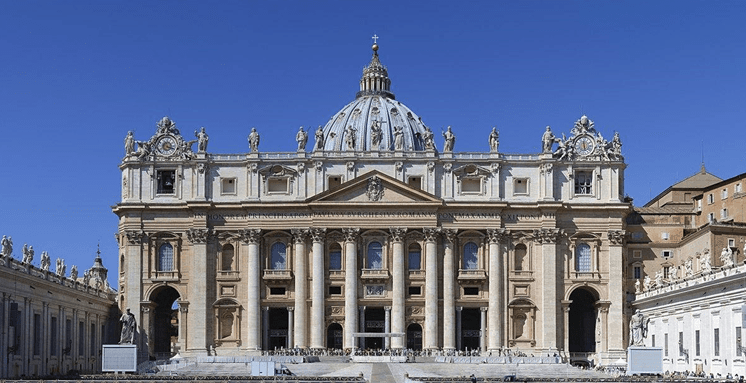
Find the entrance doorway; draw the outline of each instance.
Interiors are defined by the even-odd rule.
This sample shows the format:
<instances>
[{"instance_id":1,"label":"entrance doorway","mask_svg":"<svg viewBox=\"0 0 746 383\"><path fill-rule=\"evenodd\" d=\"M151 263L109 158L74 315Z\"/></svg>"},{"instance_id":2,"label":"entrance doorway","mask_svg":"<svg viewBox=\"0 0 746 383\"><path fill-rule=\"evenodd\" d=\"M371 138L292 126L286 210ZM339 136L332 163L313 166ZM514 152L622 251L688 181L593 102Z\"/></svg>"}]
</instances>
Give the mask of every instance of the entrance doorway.
<instances>
[{"instance_id":1,"label":"entrance doorway","mask_svg":"<svg viewBox=\"0 0 746 383\"><path fill-rule=\"evenodd\" d=\"M417 351L422 350L422 327L418 324L414 323L407 326L407 348L413 350Z\"/></svg>"},{"instance_id":2,"label":"entrance doorway","mask_svg":"<svg viewBox=\"0 0 746 383\"><path fill-rule=\"evenodd\" d=\"M461 350L474 350L480 348L481 326L481 314L479 308L463 308L461 312L461 327L460 331L461 339Z\"/></svg>"},{"instance_id":3,"label":"entrance doorway","mask_svg":"<svg viewBox=\"0 0 746 383\"><path fill-rule=\"evenodd\" d=\"M180 295L174 288L167 286L162 286L155 290L151 296L151 302L155 305L152 319L153 323L152 327L153 331L150 337L153 344L153 350L155 358L170 357L174 354L173 346L176 345L178 338L178 306L176 302Z\"/></svg>"},{"instance_id":4,"label":"entrance doorway","mask_svg":"<svg viewBox=\"0 0 746 383\"><path fill-rule=\"evenodd\" d=\"M337 323L333 323L328 326L327 333L327 348L332 349L342 349L343 345L343 329L341 325Z\"/></svg>"},{"instance_id":5,"label":"entrance doorway","mask_svg":"<svg viewBox=\"0 0 746 383\"><path fill-rule=\"evenodd\" d=\"M271 350L285 348L287 347L288 333L288 312L286 308L269 308L269 349Z\"/></svg>"},{"instance_id":6,"label":"entrance doorway","mask_svg":"<svg viewBox=\"0 0 746 383\"><path fill-rule=\"evenodd\" d=\"M365 332L370 333L383 333L385 328L385 312L383 308L366 308L365 313ZM384 337L367 337L365 340L365 349L382 349L384 346Z\"/></svg>"},{"instance_id":7,"label":"entrance doorway","mask_svg":"<svg viewBox=\"0 0 746 383\"><path fill-rule=\"evenodd\" d=\"M574 291L570 296L571 301L569 315L569 352L595 352L595 343L596 345L595 332L596 321L597 315L595 307L596 300L593 294L587 290L581 288Z\"/></svg>"}]
</instances>

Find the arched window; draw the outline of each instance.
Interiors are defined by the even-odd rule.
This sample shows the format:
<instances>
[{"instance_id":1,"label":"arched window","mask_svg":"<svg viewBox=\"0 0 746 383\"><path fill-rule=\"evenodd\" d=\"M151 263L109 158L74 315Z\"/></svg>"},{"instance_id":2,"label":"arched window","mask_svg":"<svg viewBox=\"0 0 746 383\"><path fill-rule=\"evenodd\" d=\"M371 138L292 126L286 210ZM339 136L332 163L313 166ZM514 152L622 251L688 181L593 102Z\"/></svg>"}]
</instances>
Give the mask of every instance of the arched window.
<instances>
[{"instance_id":1,"label":"arched window","mask_svg":"<svg viewBox=\"0 0 746 383\"><path fill-rule=\"evenodd\" d=\"M367 269L383 269L382 256L382 247L381 243L377 242L372 242L368 244L367 261Z\"/></svg>"},{"instance_id":2,"label":"arched window","mask_svg":"<svg viewBox=\"0 0 746 383\"><path fill-rule=\"evenodd\" d=\"M172 245L168 243L164 243L159 247L158 254L158 271L173 271L173 249Z\"/></svg>"},{"instance_id":3,"label":"arched window","mask_svg":"<svg viewBox=\"0 0 746 383\"><path fill-rule=\"evenodd\" d=\"M233 270L234 260L234 246L229 244L224 245L222 250L221 269L224 271L229 271Z\"/></svg>"},{"instance_id":4,"label":"arched window","mask_svg":"<svg viewBox=\"0 0 746 383\"><path fill-rule=\"evenodd\" d=\"M591 272L591 247L586 243L579 243L576 249L576 270L579 272Z\"/></svg>"},{"instance_id":5,"label":"arched window","mask_svg":"<svg viewBox=\"0 0 746 383\"><path fill-rule=\"evenodd\" d=\"M286 253L286 247L284 243L278 242L273 244L271 248L271 259L270 268L276 270L284 270L287 268Z\"/></svg>"},{"instance_id":6,"label":"arched window","mask_svg":"<svg viewBox=\"0 0 746 383\"><path fill-rule=\"evenodd\" d=\"M514 267L515 271L526 271L530 268L528 267L527 252L527 247L523 244L519 244L515 246L514 253Z\"/></svg>"},{"instance_id":7,"label":"arched window","mask_svg":"<svg viewBox=\"0 0 746 383\"><path fill-rule=\"evenodd\" d=\"M341 248L339 244L334 244L330 247L329 258L329 270L342 270Z\"/></svg>"},{"instance_id":8,"label":"arched window","mask_svg":"<svg viewBox=\"0 0 746 383\"><path fill-rule=\"evenodd\" d=\"M478 269L478 258L477 254L478 248L476 244L472 242L469 242L464 245L463 260L463 268L471 270Z\"/></svg>"},{"instance_id":9,"label":"arched window","mask_svg":"<svg viewBox=\"0 0 746 383\"><path fill-rule=\"evenodd\" d=\"M421 270L421 248L419 244L414 243L409 246L408 253L408 270Z\"/></svg>"}]
</instances>

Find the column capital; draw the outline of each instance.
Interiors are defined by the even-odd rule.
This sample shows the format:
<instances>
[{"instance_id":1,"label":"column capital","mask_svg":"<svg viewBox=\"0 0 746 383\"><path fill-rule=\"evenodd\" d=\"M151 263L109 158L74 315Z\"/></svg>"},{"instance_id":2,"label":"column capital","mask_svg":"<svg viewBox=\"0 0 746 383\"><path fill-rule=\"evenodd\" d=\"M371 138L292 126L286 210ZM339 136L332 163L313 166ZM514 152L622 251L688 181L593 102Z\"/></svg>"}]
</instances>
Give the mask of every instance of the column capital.
<instances>
[{"instance_id":1,"label":"column capital","mask_svg":"<svg viewBox=\"0 0 746 383\"><path fill-rule=\"evenodd\" d=\"M568 312L569 312L570 308L570 304L572 303L572 300L562 300L561 303L563 311Z\"/></svg>"},{"instance_id":2,"label":"column capital","mask_svg":"<svg viewBox=\"0 0 746 383\"><path fill-rule=\"evenodd\" d=\"M129 244L140 244L144 242L147 238L147 234L142 230L127 230L124 234Z\"/></svg>"},{"instance_id":3,"label":"column capital","mask_svg":"<svg viewBox=\"0 0 746 383\"><path fill-rule=\"evenodd\" d=\"M489 243L498 244L507 242L510 237L510 230L502 228L496 228L494 229L487 229L488 239Z\"/></svg>"},{"instance_id":4,"label":"column capital","mask_svg":"<svg viewBox=\"0 0 746 383\"><path fill-rule=\"evenodd\" d=\"M423 232L425 239L426 242L437 242L438 236L440 234L441 228L435 227L433 228L423 228Z\"/></svg>"},{"instance_id":5,"label":"column capital","mask_svg":"<svg viewBox=\"0 0 746 383\"><path fill-rule=\"evenodd\" d=\"M265 306L260 308L262 309L260 310L266 311L268 312L270 308L269 306Z\"/></svg>"},{"instance_id":6,"label":"column capital","mask_svg":"<svg viewBox=\"0 0 746 383\"><path fill-rule=\"evenodd\" d=\"M458 230L459 229L442 229L441 232L446 240L446 241L450 243L454 243Z\"/></svg>"},{"instance_id":7,"label":"column capital","mask_svg":"<svg viewBox=\"0 0 746 383\"><path fill-rule=\"evenodd\" d=\"M392 243L393 242L402 242L407 231L407 227L390 227L389 229L391 236Z\"/></svg>"},{"instance_id":8,"label":"column capital","mask_svg":"<svg viewBox=\"0 0 746 383\"><path fill-rule=\"evenodd\" d=\"M246 244L258 244L260 239L261 229L245 229L239 231L239 236L242 242Z\"/></svg>"},{"instance_id":9,"label":"column capital","mask_svg":"<svg viewBox=\"0 0 746 383\"><path fill-rule=\"evenodd\" d=\"M203 244L209 242L213 237L213 231L209 228L189 228L186 233L188 241L194 244Z\"/></svg>"},{"instance_id":10,"label":"column capital","mask_svg":"<svg viewBox=\"0 0 746 383\"><path fill-rule=\"evenodd\" d=\"M295 243L303 243L308 235L310 230L306 229L296 228L295 229L291 229L291 234L293 235Z\"/></svg>"},{"instance_id":11,"label":"column capital","mask_svg":"<svg viewBox=\"0 0 746 383\"><path fill-rule=\"evenodd\" d=\"M293 307L295 306L288 306L287 309L288 312L293 312L295 308Z\"/></svg>"},{"instance_id":12,"label":"column capital","mask_svg":"<svg viewBox=\"0 0 746 383\"><path fill-rule=\"evenodd\" d=\"M625 230L609 230L608 233L608 238L611 245L621 246L624 244L625 236L626 233Z\"/></svg>"},{"instance_id":13,"label":"column capital","mask_svg":"<svg viewBox=\"0 0 746 383\"><path fill-rule=\"evenodd\" d=\"M488 307L480 307L480 311L482 312L486 312L488 311Z\"/></svg>"},{"instance_id":14,"label":"column capital","mask_svg":"<svg viewBox=\"0 0 746 383\"><path fill-rule=\"evenodd\" d=\"M454 309L459 312L463 310L463 307L462 306L458 306Z\"/></svg>"},{"instance_id":15,"label":"column capital","mask_svg":"<svg viewBox=\"0 0 746 383\"><path fill-rule=\"evenodd\" d=\"M360 228L343 228L342 231L344 237L344 241L347 242L355 242L359 236Z\"/></svg>"},{"instance_id":16,"label":"column capital","mask_svg":"<svg viewBox=\"0 0 746 383\"><path fill-rule=\"evenodd\" d=\"M323 242L325 238L326 228L310 228L309 232L313 240L313 242Z\"/></svg>"},{"instance_id":17,"label":"column capital","mask_svg":"<svg viewBox=\"0 0 746 383\"><path fill-rule=\"evenodd\" d=\"M178 305L179 311L183 313L187 313L188 311L189 302L185 301L177 301Z\"/></svg>"},{"instance_id":18,"label":"column capital","mask_svg":"<svg viewBox=\"0 0 746 383\"><path fill-rule=\"evenodd\" d=\"M387 311L391 311L392 307L390 306L384 306L384 310Z\"/></svg>"},{"instance_id":19,"label":"column capital","mask_svg":"<svg viewBox=\"0 0 746 383\"><path fill-rule=\"evenodd\" d=\"M557 228L545 228L543 229L538 229L534 230L533 235L533 239L537 242L541 244L556 244L564 235L564 230Z\"/></svg>"}]
</instances>

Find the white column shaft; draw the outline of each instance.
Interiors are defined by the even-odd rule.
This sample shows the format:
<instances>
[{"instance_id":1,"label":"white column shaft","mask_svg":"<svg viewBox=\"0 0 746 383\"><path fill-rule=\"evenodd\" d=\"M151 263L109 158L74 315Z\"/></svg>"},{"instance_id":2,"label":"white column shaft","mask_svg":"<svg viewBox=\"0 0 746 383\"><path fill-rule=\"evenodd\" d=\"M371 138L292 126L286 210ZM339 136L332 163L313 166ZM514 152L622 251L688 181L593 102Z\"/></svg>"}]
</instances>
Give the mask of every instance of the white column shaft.
<instances>
[{"instance_id":1,"label":"white column shaft","mask_svg":"<svg viewBox=\"0 0 746 383\"><path fill-rule=\"evenodd\" d=\"M297 317L294 323L294 345L304 349L308 346L306 336L307 332L306 327L307 315L307 273L306 258L307 256L305 242L301 241L295 243L295 295L294 310Z\"/></svg>"},{"instance_id":2,"label":"white column shaft","mask_svg":"<svg viewBox=\"0 0 746 383\"><path fill-rule=\"evenodd\" d=\"M393 245L392 285L392 304L391 313L392 317L391 332L398 333L405 333L405 261L404 246L402 241L395 241ZM404 337L394 337L391 341L391 347L394 349L400 349L404 348Z\"/></svg>"},{"instance_id":3,"label":"white column shaft","mask_svg":"<svg viewBox=\"0 0 746 383\"><path fill-rule=\"evenodd\" d=\"M504 311L502 306L503 302L503 265L502 256L499 243L489 243L489 292L488 325L489 331L488 350L495 351L501 348L503 339L502 326L504 322L503 315Z\"/></svg>"},{"instance_id":4,"label":"white column shaft","mask_svg":"<svg viewBox=\"0 0 746 383\"><path fill-rule=\"evenodd\" d=\"M320 349L324 348L324 342L323 338L324 328L324 255L323 242L319 241L314 241L312 251L313 251L312 294L311 321L311 343L310 347L316 349Z\"/></svg>"},{"instance_id":5,"label":"white column shaft","mask_svg":"<svg viewBox=\"0 0 746 383\"><path fill-rule=\"evenodd\" d=\"M453 247L453 243L445 239L444 247L443 276L443 348L447 350L451 350L456 348L455 297L455 274L456 270Z\"/></svg>"},{"instance_id":6,"label":"white column shaft","mask_svg":"<svg viewBox=\"0 0 746 383\"><path fill-rule=\"evenodd\" d=\"M248 251L247 286L246 316L247 326L247 349L252 350L262 350L261 326L259 326L261 318L260 315L260 280L261 282L260 268L259 243L248 243Z\"/></svg>"},{"instance_id":7,"label":"white column shaft","mask_svg":"<svg viewBox=\"0 0 746 383\"><path fill-rule=\"evenodd\" d=\"M294 312L293 308L288 308L288 328L287 343L286 347L289 349L294 347Z\"/></svg>"},{"instance_id":8,"label":"white column shaft","mask_svg":"<svg viewBox=\"0 0 746 383\"><path fill-rule=\"evenodd\" d=\"M427 241L425 246L426 256L426 264L425 277L426 281L425 288L425 341L426 339L425 349L438 349L438 290L437 247L435 241Z\"/></svg>"},{"instance_id":9,"label":"white column shaft","mask_svg":"<svg viewBox=\"0 0 746 383\"><path fill-rule=\"evenodd\" d=\"M542 246L542 306L541 311L543 326L542 332L543 334L543 348L548 350L557 349L557 315L559 314L557 280L557 276L556 247L555 243L544 243Z\"/></svg>"},{"instance_id":10,"label":"white column shaft","mask_svg":"<svg viewBox=\"0 0 746 383\"><path fill-rule=\"evenodd\" d=\"M356 330L358 326L357 289L357 247L355 242L350 241L345 243L345 310L344 333L344 338L343 347L346 349L351 349L355 347L353 334Z\"/></svg>"},{"instance_id":11,"label":"white column shaft","mask_svg":"<svg viewBox=\"0 0 746 383\"><path fill-rule=\"evenodd\" d=\"M386 333L390 333L391 331L391 310L390 306L385 308L385 313L384 332ZM386 349L390 349L390 343L391 337L388 336L384 338L384 348Z\"/></svg>"}]
</instances>

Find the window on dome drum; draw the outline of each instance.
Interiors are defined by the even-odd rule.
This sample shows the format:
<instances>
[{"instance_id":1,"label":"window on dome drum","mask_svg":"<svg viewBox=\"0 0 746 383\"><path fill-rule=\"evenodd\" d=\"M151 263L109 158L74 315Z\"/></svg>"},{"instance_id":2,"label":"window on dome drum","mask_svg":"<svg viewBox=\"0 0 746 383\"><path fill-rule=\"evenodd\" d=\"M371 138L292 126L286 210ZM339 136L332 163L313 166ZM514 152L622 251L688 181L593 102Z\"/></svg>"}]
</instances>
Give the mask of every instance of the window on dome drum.
<instances>
[{"instance_id":1,"label":"window on dome drum","mask_svg":"<svg viewBox=\"0 0 746 383\"><path fill-rule=\"evenodd\" d=\"M591 247L586 243L581 243L577 245L576 252L576 270L579 272L591 272Z\"/></svg>"},{"instance_id":2,"label":"window on dome drum","mask_svg":"<svg viewBox=\"0 0 746 383\"><path fill-rule=\"evenodd\" d=\"M175 170L159 170L156 172L157 188L157 194L175 194L175 182L176 178L175 174Z\"/></svg>"},{"instance_id":3,"label":"window on dome drum","mask_svg":"<svg viewBox=\"0 0 746 383\"><path fill-rule=\"evenodd\" d=\"M286 255L286 244L279 242L276 243L271 246L271 257L270 268L274 270L284 270L287 268Z\"/></svg>"},{"instance_id":4,"label":"window on dome drum","mask_svg":"<svg viewBox=\"0 0 746 383\"><path fill-rule=\"evenodd\" d=\"M164 243L159 247L158 252L158 267L157 271L172 271L174 262L173 263L174 257L173 246L168 243Z\"/></svg>"},{"instance_id":5,"label":"window on dome drum","mask_svg":"<svg viewBox=\"0 0 746 383\"><path fill-rule=\"evenodd\" d=\"M341 185L342 181L342 177L340 176L329 176L328 179L328 190L332 190L337 188Z\"/></svg>"},{"instance_id":6,"label":"window on dome drum","mask_svg":"<svg viewBox=\"0 0 746 383\"><path fill-rule=\"evenodd\" d=\"M330 249L329 256L329 270L342 270L342 265L341 248L338 244L334 244Z\"/></svg>"},{"instance_id":7,"label":"window on dome drum","mask_svg":"<svg viewBox=\"0 0 746 383\"><path fill-rule=\"evenodd\" d=\"M515 178L513 184L513 194L516 195L528 195L529 193L528 185L529 183L529 179L527 178Z\"/></svg>"},{"instance_id":8,"label":"window on dome drum","mask_svg":"<svg viewBox=\"0 0 746 383\"><path fill-rule=\"evenodd\" d=\"M413 188L416 189L421 190L422 188L422 177L420 176L410 176L408 179L408 185Z\"/></svg>"},{"instance_id":9,"label":"window on dome drum","mask_svg":"<svg viewBox=\"0 0 746 383\"><path fill-rule=\"evenodd\" d=\"M408 270L421 270L421 249L419 244L414 243L409 246L408 255Z\"/></svg>"},{"instance_id":10,"label":"window on dome drum","mask_svg":"<svg viewBox=\"0 0 746 383\"><path fill-rule=\"evenodd\" d=\"M367 259L367 269L383 269L382 256L382 247L381 243L377 242L372 242L368 244Z\"/></svg>"},{"instance_id":11,"label":"window on dome drum","mask_svg":"<svg viewBox=\"0 0 746 383\"><path fill-rule=\"evenodd\" d=\"M478 255L477 253L478 249L477 245L473 242L469 242L464 245L463 260L462 267L463 269L472 270L478 269Z\"/></svg>"},{"instance_id":12,"label":"window on dome drum","mask_svg":"<svg viewBox=\"0 0 746 383\"><path fill-rule=\"evenodd\" d=\"M593 190L592 186L593 182L593 171L575 171L574 177L575 195L593 195Z\"/></svg>"},{"instance_id":13,"label":"window on dome drum","mask_svg":"<svg viewBox=\"0 0 746 383\"><path fill-rule=\"evenodd\" d=\"M222 178L221 181L221 194L224 195L235 195L236 193L236 179L234 178Z\"/></svg>"}]
</instances>

